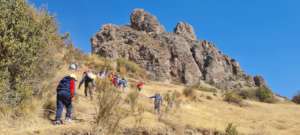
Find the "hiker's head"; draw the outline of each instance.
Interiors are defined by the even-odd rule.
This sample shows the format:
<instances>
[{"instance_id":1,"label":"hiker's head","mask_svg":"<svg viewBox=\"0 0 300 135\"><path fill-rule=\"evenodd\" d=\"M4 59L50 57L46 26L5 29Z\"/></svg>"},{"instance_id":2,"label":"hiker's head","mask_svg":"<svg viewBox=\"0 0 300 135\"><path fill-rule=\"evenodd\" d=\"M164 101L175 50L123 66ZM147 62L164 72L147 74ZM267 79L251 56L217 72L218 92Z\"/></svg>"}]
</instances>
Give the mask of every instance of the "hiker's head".
<instances>
[{"instance_id":1,"label":"hiker's head","mask_svg":"<svg viewBox=\"0 0 300 135\"><path fill-rule=\"evenodd\" d=\"M160 93L155 93L155 96L160 96Z\"/></svg>"},{"instance_id":2,"label":"hiker's head","mask_svg":"<svg viewBox=\"0 0 300 135\"><path fill-rule=\"evenodd\" d=\"M77 68L76 64L70 64L69 66L69 70L73 70L73 71L77 70Z\"/></svg>"}]
</instances>

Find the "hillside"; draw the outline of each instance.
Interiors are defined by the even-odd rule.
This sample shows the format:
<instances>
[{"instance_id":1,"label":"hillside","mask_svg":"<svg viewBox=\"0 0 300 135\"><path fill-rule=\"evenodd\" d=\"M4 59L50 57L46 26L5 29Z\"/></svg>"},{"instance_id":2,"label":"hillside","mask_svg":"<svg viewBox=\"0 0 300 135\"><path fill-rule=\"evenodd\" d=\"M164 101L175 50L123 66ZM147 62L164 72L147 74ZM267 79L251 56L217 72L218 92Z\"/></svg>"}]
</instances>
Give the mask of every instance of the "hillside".
<instances>
[{"instance_id":1,"label":"hillside","mask_svg":"<svg viewBox=\"0 0 300 135\"><path fill-rule=\"evenodd\" d=\"M54 17L44 9L37 9L29 4L26 0L8 0L0 2L0 30L0 135L130 135L265 135L299 135L300 129L300 106L285 99L281 99L273 94L267 87L262 77L258 76L252 77L243 72L237 61L223 54L210 42L203 40L198 40L191 25L181 22L176 27L173 32L166 32L155 16L140 9L134 11L131 15L131 22L130 26L105 25L92 39L93 55L86 54L75 48L68 33L60 34ZM77 89L73 103L74 110L71 123L65 123L61 125L54 125L57 95L57 85L64 76L77 75L76 89L83 74L87 69L97 73L104 70L115 73L128 80L129 85L124 91L112 85L110 77L99 77L95 79L94 100L84 96L83 88ZM158 115L153 109L153 100L148 97L160 92L163 98L162 112ZM141 92L137 92L136 83L145 81L145 86ZM78 66L75 70L70 70L70 63Z\"/></svg>"},{"instance_id":2,"label":"hillside","mask_svg":"<svg viewBox=\"0 0 300 135\"><path fill-rule=\"evenodd\" d=\"M168 135L175 134L203 134L218 131L222 133L230 122L235 124L239 133L250 135L296 135L299 133L300 107L292 103L286 102L274 104L270 104L252 101L247 101L247 107L241 107L237 105L224 102L221 94L219 93L215 96L210 92L197 91L197 100L192 100L180 94L179 99L180 105L167 112L166 111L167 104L165 102L162 115L160 119L153 113L152 106L152 101L146 97L154 94L155 92L159 92L163 94L176 91L181 94L185 87L181 85L169 84L149 81L151 82L147 82L144 89L140 94L137 103L145 110L140 114L131 114L121 120L120 126L124 134L170 134ZM37 134L46 135L83 135L91 132L96 114L95 110L96 104L83 96L83 89L78 90L78 99L74 102L75 110L75 119L74 123L61 126L55 126L40 113L33 119L23 121L21 120L13 122L13 125L6 123L4 118L2 119L0 128L3 135L16 135L20 134L25 135ZM123 93L122 92L122 97L126 97L127 94L135 90L130 89ZM55 99L55 93L53 92L51 100ZM135 80L131 79L132 84ZM213 99L207 98L208 96Z\"/></svg>"}]
</instances>

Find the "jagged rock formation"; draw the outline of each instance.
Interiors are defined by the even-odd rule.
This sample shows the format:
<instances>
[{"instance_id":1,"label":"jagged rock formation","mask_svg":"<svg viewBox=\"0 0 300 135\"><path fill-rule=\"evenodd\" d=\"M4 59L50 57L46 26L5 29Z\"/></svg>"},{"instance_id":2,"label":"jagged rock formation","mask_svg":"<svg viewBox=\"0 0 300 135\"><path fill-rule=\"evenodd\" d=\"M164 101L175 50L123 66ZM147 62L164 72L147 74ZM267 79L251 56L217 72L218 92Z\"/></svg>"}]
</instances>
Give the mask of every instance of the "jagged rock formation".
<instances>
[{"instance_id":1,"label":"jagged rock formation","mask_svg":"<svg viewBox=\"0 0 300 135\"><path fill-rule=\"evenodd\" d=\"M193 27L189 24L184 22L179 22L176 26L174 30L174 34L175 33L179 35L181 35L192 40L196 40L196 35L195 35Z\"/></svg>"},{"instance_id":2,"label":"jagged rock formation","mask_svg":"<svg viewBox=\"0 0 300 135\"><path fill-rule=\"evenodd\" d=\"M131 27L134 29L141 31L149 32L160 33L164 32L164 30L163 26L161 26L156 17L152 15L147 12L146 12L142 9L135 9L131 15L130 17L131 23Z\"/></svg>"},{"instance_id":3,"label":"jagged rock formation","mask_svg":"<svg viewBox=\"0 0 300 135\"><path fill-rule=\"evenodd\" d=\"M100 31L91 39L92 47L92 52L101 56L113 59L124 58L135 62L148 71L150 77L155 80L164 81L173 81L182 82L189 85L197 84L203 81L222 89L232 89L246 87L255 87L265 85L264 79L246 75L242 70L237 61L223 54L211 43L207 41L197 41L193 28L190 24L179 22L172 33L165 32L162 25L161 26L156 17L141 9L135 9L130 17L131 23L130 25L118 26L110 24L104 25Z\"/></svg>"}]
</instances>

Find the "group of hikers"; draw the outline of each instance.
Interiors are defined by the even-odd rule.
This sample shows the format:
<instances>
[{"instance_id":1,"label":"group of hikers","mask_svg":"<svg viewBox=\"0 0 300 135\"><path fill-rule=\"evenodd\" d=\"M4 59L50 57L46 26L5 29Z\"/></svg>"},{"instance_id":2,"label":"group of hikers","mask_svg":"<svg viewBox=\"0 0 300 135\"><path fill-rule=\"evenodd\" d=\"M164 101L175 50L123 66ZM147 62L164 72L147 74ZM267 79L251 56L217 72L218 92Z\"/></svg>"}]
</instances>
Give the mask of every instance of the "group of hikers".
<instances>
[{"instance_id":1,"label":"group of hikers","mask_svg":"<svg viewBox=\"0 0 300 135\"><path fill-rule=\"evenodd\" d=\"M73 73L62 78L58 84L57 89L57 99L56 104L57 102L56 111L56 115L55 119L54 124L57 125L63 124L63 121L61 119L64 107L66 108L66 116L65 121L69 123L72 122L72 102L74 99L76 86L77 76ZM80 89L83 83L84 85L84 93L86 97L90 96L91 100L93 100L93 93L96 89L96 83L95 81L97 77L101 79L103 79L107 77L111 82L113 86L122 90L123 91L127 88L128 84L127 80L123 77L123 78L118 75L113 73L114 72L109 73L105 70L100 72L97 74L94 73L90 70L86 70L83 74L81 81L79 82L78 89ZM161 113L160 112L160 107L162 104L162 97L159 93L155 93L155 95L148 98L154 99L154 109L157 114ZM144 86L144 82L138 82L136 85L137 91L141 91L142 90ZM76 64L72 64L69 66L69 70L73 71L77 71L77 69L78 69Z\"/></svg>"}]
</instances>

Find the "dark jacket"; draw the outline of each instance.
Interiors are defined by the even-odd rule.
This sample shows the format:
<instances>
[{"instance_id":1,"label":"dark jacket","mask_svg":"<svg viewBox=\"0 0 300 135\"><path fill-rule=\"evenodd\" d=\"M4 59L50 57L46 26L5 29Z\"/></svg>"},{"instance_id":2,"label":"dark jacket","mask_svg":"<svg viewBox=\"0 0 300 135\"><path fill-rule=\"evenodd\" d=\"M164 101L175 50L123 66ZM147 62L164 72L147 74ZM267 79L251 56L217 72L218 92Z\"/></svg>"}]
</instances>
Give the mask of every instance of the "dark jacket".
<instances>
[{"instance_id":1,"label":"dark jacket","mask_svg":"<svg viewBox=\"0 0 300 135\"><path fill-rule=\"evenodd\" d=\"M69 76L67 76L63 78L59 83L57 87L57 94L63 93L69 95L71 97L73 97L75 93L75 79Z\"/></svg>"},{"instance_id":2,"label":"dark jacket","mask_svg":"<svg viewBox=\"0 0 300 135\"><path fill-rule=\"evenodd\" d=\"M92 78L88 77L87 73L84 73L83 77L79 84L79 89L84 82L84 86L87 87L88 87L88 84L91 83L92 83L93 87L95 85L94 82L94 80Z\"/></svg>"},{"instance_id":3,"label":"dark jacket","mask_svg":"<svg viewBox=\"0 0 300 135\"><path fill-rule=\"evenodd\" d=\"M149 98L154 98L154 104L159 106L160 105L162 104L162 100L163 100L161 96L159 95L155 95Z\"/></svg>"}]
</instances>

